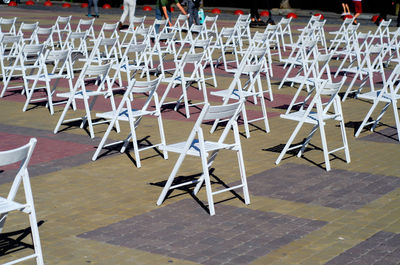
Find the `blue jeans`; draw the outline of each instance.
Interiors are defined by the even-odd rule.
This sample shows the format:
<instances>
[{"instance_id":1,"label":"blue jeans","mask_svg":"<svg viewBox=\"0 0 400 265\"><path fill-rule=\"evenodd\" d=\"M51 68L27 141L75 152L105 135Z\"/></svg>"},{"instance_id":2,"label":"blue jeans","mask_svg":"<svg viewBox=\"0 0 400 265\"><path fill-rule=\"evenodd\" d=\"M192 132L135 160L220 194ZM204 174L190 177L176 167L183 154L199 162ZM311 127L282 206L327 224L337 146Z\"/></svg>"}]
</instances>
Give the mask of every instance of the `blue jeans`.
<instances>
[{"instance_id":1,"label":"blue jeans","mask_svg":"<svg viewBox=\"0 0 400 265\"><path fill-rule=\"evenodd\" d=\"M89 0L88 5L88 15L91 15L91 9L92 5L94 6L94 10L96 15L98 15L98 0Z\"/></svg>"},{"instance_id":2,"label":"blue jeans","mask_svg":"<svg viewBox=\"0 0 400 265\"><path fill-rule=\"evenodd\" d=\"M164 15L160 8L156 8L156 19L160 20L164 18ZM167 7L167 13L169 20L170 22L171 20L171 12ZM159 33L159 25L156 25L155 27L156 33Z\"/></svg>"}]
</instances>

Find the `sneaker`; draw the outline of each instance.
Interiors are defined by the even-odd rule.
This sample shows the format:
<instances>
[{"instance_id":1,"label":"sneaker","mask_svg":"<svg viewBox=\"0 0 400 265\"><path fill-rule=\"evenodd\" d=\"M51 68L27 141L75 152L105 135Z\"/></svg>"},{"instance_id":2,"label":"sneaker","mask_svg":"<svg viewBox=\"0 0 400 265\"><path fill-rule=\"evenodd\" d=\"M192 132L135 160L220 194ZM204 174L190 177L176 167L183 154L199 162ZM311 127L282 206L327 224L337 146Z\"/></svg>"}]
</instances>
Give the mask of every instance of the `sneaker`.
<instances>
[{"instance_id":1,"label":"sneaker","mask_svg":"<svg viewBox=\"0 0 400 265\"><path fill-rule=\"evenodd\" d=\"M123 26L122 22L119 22L118 26L118 30L120 30L124 27Z\"/></svg>"},{"instance_id":2,"label":"sneaker","mask_svg":"<svg viewBox=\"0 0 400 265\"><path fill-rule=\"evenodd\" d=\"M99 15L97 14L94 16L97 18L99 18Z\"/></svg>"},{"instance_id":3,"label":"sneaker","mask_svg":"<svg viewBox=\"0 0 400 265\"><path fill-rule=\"evenodd\" d=\"M92 15L91 14L87 14L87 17L92 17Z\"/></svg>"}]
</instances>

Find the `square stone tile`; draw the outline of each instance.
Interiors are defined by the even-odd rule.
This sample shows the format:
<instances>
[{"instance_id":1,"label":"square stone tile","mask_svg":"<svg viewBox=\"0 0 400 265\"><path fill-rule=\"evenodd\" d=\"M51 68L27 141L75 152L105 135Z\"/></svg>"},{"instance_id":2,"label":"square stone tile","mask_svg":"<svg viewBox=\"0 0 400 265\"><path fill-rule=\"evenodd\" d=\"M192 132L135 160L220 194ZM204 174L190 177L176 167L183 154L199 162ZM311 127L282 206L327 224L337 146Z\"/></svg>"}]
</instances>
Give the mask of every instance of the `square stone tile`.
<instances>
[{"instance_id":1,"label":"square stone tile","mask_svg":"<svg viewBox=\"0 0 400 265\"><path fill-rule=\"evenodd\" d=\"M210 216L193 200L186 199L167 206L158 208L150 212L79 235L79 237L106 242L107 243L188 260L204 264L247 264L258 258L268 254L268 253L304 236L309 233L322 227L326 222L298 218L271 212L264 212L225 205L217 205L218 210L216 216Z\"/></svg>"},{"instance_id":2,"label":"square stone tile","mask_svg":"<svg viewBox=\"0 0 400 265\"><path fill-rule=\"evenodd\" d=\"M251 195L262 196L298 202L315 204L327 207L351 210L355 210L388 193L400 187L400 178L389 176L376 175L369 173L352 172L344 170L332 170L328 172L317 167L311 166L288 163L252 176L248 178L249 191Z\"/></svg>"},{"instance_id":3,"label":"square stone tile","mask_svg":"<svg viewBox=\"0 0 400 265\"><path fill-rule=\"evenodd\" d=\"M396 128L385 128L385 129L373 132L373 133L363 137L360 137L359 140L370 141L374 142L389 143L399 143L398 138L397 132Z\"/></svg>"},{"instance_id":4,"label":"square stone tile","mask_svg":"<svg viewBox=\"0 0 400 265\"><path fill-rule=\"evenodd\" d=\"M391 265L396 265L400 264L400 234L393 233L381 231L377 233L371 237L339 255L332 259L325 264L330 265L346 265L361 264L376 265L380 264Z\"/></svg>"}]
</instances>

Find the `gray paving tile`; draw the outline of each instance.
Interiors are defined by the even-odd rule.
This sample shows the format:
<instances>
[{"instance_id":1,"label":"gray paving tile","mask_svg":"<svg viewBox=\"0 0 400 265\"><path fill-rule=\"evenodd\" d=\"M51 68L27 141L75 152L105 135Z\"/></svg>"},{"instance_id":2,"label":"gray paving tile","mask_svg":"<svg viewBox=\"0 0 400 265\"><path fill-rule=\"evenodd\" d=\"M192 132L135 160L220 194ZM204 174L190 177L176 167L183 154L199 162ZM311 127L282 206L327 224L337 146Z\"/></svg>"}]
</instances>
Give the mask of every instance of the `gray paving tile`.
<instances>
[{"instance_id":1,"label":"gray paving tile","mask_svg":"<svg viewBox=\"0 0 400 265\"><path fill-rule=\"evenodd\" d=\"M305 203L310 203L327 207L351 210L355 210L388 193L400 187L400 178L390 176L376 175L368 173L352 172L344 170L331 170L329 173L316 167L289 163L263 172L252 176L248 178L249 190L251 195L262 196Z\"/></svg>"},{"instance_id":2,"label":"gray paving tile","mask_svg":"<svg viewBox=\"0 0 400 265\"><path fill-rule=\"evenodd\" d=\"M192 200L186 199L167 206L159 208L147 213L79 235L79 237L106 242L112 244L188 260L208 265L217 264L247 264L260 257L291 242L304 236L310 232L318 229L326 224L326 222L303 219L285 215L223 205L218 205L218 214L212 217L208 215ZM248 224L248 220L255 220L255 227Z\"/></svg>"},{"instance_id":3,"label":"gray paving tile","mask_svg":"<svg viewBox=\"0 0 400 265\"><path fill-rule=\"evenodd\" d=\"M345 265L349 264L353 265L357 264L372 265L389 265L393 264L396 265L400 264L400 244L399 237L400 239L400 234L393 233L381 231L372 236L366 240L351 248L332 259L325 264L328 265Z\"/></svg>"},{"instance_id":4,"label":"gray paving tile","mask_svg":"<svg viewBox=\"0 0 400 265\"><path fill-rule=\"evenodd\" d=\"M386 128L381 130L380 130L373 132L373 133L363 137L360 137L359 140L369 141L385 143L399 143L398 139L397 130L394 128Z\"/></svg>"}]
</instances>

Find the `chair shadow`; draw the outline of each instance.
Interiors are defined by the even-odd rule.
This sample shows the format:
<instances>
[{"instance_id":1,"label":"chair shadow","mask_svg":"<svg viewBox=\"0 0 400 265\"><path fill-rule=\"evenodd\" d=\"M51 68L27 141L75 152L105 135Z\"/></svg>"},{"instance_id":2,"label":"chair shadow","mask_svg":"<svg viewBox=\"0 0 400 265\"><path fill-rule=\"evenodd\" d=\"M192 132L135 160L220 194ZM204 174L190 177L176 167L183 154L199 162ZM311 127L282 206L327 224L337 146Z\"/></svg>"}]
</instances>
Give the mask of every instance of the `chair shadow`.
<instances>
[{"instance_id":1,"label":"chair shadow","mask_svg":"<svg viewBox=\"0 0 400 265\"><path fill-rule=\"evenodd\" d=\"M202 173L197 173L199 174L195 174L187 176L179 176L175 178L171 186L190 181L193 181L193 184L189 184L186 186L178 187L172 190L169 190L165 197L165 201L166 200L182 196L188 193L203 209L203 210L210 214L208 206L196 196L193 192L194 188L197 184L197 180L201 177ZM224 188L229 188L229 186L218 177L214 174L215 168L211 168L209 172L210 177L212 177L211 181L211 185L220 185ZM230 190L233 196L229 198L222 200L214 202L214 206L215 205L237 198L244 203L245 201L243 197L234 190ZM156 186L163 188L168 180L152 183L148 184ZM176 190L182 191L180 193L172 195L172 192ZM205 186L204 182L201 187Z\"/></svg>"},{"instance_id":2,"label":"chair shadow","mask_svg":"<svg viewBox=\"0 0 400 265\"><path fill-rule=\"evenodd\" d=\"M34 248L33 244L29 244L21 241L31 234L31 228L29 227L27 228L23 229L6 233L4 233L0 234L0 256L3 256L11 254L28 248L30 249L34 249ZM37 223L38 227L39 227L46 222L42 220Z\"/></svg>"},{"instance_id":3,"label":"chair shadow","mask_svg":"<svg viewBox=\"0 0 400 265\"><path fill-rule=\"evenodd\" d=\"M107 150L104 152L98 155L97 159L99 159L103 157L110 156L115 154L120 153L120 149L121 149L124 143L125 142L122 142L117 144L105 147L102 148ZM136 167L137 166L137 162L136 161L130 153L133 149L133 145L131 141L129 141L128 145L126 148L124 152ZM144 138L140 139L138 139L138 146L139 148L153 145L151 141L147 140L151 137L149 136L145 136ZM141 161L149 159L154 157L159 156L163 157L163 153L159 151L156 147L151 148L157 153L157 154L144 157L141 157Z\"/></svg>"},{"instance_id":4,"label":"chair shadow","mask_svg":"<svg viewBox=\"0 0 400 265\"><path fill-rule=\"evenodd\" d=\"M308 158L304 155L307 152L314 150L323 151L323 149L311 143L309 143L307 147L305 149L301 157L301 158L314 165L317 166L322 169L326 169L322 166L326 163L324 162L318 163ZM283 149L285 146L285 144L280 144L269 148L263 149L261 150L275 153L281 153ZM288 156L281 159L284 160L297 156L297 155L300 150L301 147L295 149L287 151L286 154L290 154L292 156ZM332 158L328 160L331 161L338 159L344 162L346 162L346 160L342 158L337 156L333 153L331 153L330 155ZM291 147L294 146L303 144L306 139L304 138L303 140L297 143L292 144Z\"/></svg>"}]
</instances>

